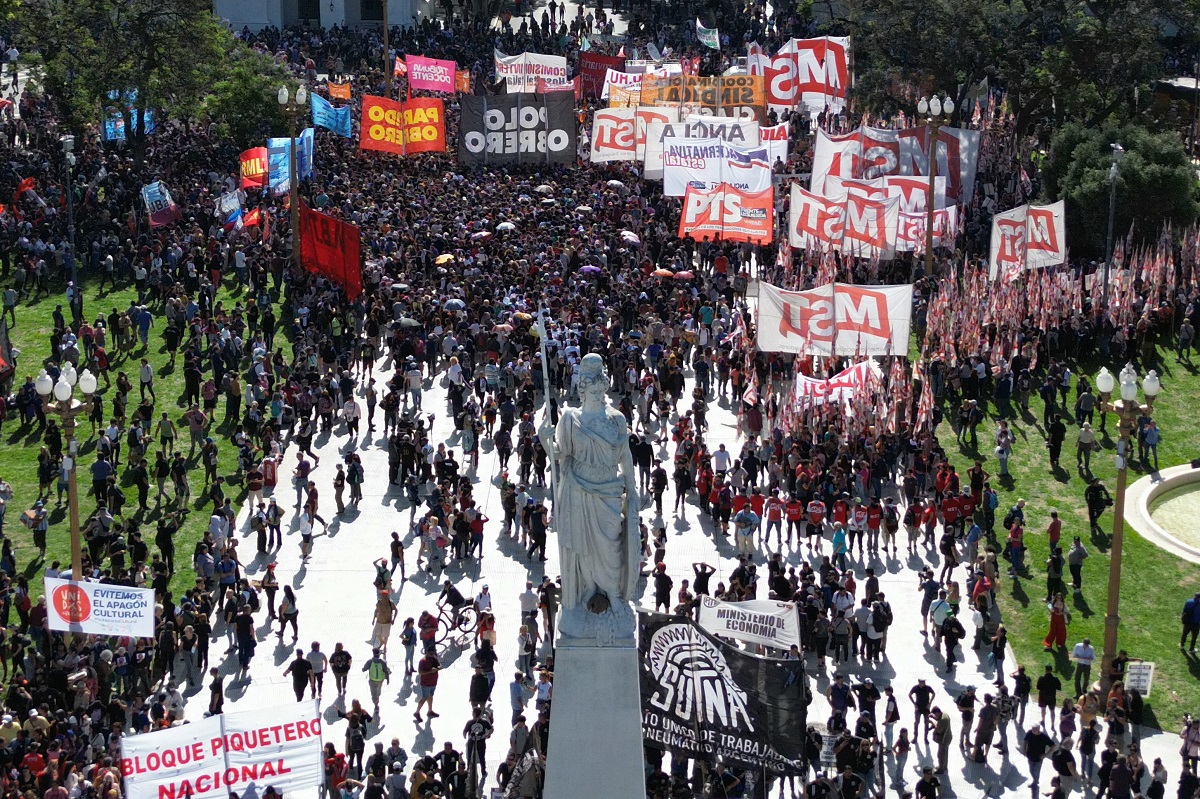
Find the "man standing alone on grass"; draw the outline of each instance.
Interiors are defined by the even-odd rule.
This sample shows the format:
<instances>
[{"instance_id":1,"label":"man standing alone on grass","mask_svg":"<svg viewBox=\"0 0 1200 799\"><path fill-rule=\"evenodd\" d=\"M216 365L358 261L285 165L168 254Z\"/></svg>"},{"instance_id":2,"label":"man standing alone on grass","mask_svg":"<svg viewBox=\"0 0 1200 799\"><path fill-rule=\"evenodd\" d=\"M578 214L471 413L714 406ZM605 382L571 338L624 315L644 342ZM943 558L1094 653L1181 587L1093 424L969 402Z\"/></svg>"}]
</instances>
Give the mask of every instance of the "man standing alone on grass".
<instances>
[{"instance_id":1,"label":"man standing alone on grass","mask_svg":"<svg viewBox=\"0 0 1200 799\"><path fill-rule=\"evenodd\" d=\"M1182 633L1179 646L1182 651L1185 647L1189 634L1191 638L1190 651L1195 653L1197 636L1200 631L1200 593L1196 593L1193 598L1188 600L1185 604L1181 615Z\"/></svg>"}]
</instances>

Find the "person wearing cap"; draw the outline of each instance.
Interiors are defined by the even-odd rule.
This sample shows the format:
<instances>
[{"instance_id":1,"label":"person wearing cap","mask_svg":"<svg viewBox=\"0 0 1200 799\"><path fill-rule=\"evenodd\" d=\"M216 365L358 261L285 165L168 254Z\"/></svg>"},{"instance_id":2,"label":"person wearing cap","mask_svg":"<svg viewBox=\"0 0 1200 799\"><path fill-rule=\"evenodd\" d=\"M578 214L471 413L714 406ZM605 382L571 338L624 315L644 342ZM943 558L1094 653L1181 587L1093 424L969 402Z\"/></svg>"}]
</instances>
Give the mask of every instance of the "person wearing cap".
<instances>
[{"instance_id":1,"label":"person wearing cap","mask_svg":"<svg viewBox=\"0 0 1200 799\"><path fill-rule=\"evenodd\" d=\"M372 657L363 665L362 670L368 674L370 692L376 715L378 715L381 693L384 682L390 683L390 670L386 662L381 656L381 650L376 646L372 651Z\"/></svg>"}]
</instances>

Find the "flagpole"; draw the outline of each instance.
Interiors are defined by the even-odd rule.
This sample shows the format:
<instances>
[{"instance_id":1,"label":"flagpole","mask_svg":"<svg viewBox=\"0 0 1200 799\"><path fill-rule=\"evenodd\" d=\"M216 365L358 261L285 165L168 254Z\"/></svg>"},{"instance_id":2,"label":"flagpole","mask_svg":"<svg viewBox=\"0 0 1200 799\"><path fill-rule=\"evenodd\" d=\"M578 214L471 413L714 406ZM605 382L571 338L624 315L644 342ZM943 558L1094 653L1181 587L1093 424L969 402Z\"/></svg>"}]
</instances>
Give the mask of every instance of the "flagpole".
<instances>
[{"instance_id":1,"label":"flagpole","mask_svg":"<svg viewBox=\"0 0 1200 799\"><path fill-rule=\"evenodd\" d=\"M392 78L393 64L390 55L388 11L388 4L389 0L381 0L383 33L383 53L385 88L385 94L389 100L393 99L392 94Z\"/></svg>"}]
</instances>

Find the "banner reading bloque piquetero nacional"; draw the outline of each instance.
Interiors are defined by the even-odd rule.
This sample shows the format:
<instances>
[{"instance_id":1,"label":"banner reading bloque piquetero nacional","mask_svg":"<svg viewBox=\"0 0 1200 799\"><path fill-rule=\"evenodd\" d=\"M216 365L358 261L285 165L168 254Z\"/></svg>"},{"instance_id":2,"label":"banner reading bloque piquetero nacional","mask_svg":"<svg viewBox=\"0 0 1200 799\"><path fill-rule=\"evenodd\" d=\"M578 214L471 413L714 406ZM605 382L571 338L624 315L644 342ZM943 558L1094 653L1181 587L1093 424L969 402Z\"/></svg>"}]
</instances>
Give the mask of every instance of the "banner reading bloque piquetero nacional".
<instances>
[{"instance_id":1,"label":"banner reading bloque piquetero nacional","mask_svg":"<svg viewBox=\"0 0 1200 799\"><path fill-rule=\"evenodd\" d=\"M495 96L466 96L462 97L459 149L459 162L466 165L497 164L574 164L577 153L577 126L574 113L574 97L565 91L546 94L521 93Z\"/></svg>"},{"instance_id":2,"label":"banner reading bloque piquetero nacional","mask_svg":"<svg viewBox=\"0 0 1200 799\"><path fill-rule=\"evenodd\" d=\"M155 732L122 737L120 766L125 785L125 799L215 799L233 792L240 796L261 795L269 785L281 794L321 786L324 776L322 745L322 716L315 700L298 703L285 702L264 710L229 712Z\"/></svg>"},{"instance_id":3,"label":"banner reading bloque piquetero nacional","mask_svg":"<svg viewBox=\"0 0 1200 799\"><path fill-rule=\"evenodd\" d=\"M154 611L155 601L153 589L147 589L87 582L78 583L46 576L44 583L50 630L107 636L125 636L150 638L154 636Z\"/></svg>"}]
</instances>

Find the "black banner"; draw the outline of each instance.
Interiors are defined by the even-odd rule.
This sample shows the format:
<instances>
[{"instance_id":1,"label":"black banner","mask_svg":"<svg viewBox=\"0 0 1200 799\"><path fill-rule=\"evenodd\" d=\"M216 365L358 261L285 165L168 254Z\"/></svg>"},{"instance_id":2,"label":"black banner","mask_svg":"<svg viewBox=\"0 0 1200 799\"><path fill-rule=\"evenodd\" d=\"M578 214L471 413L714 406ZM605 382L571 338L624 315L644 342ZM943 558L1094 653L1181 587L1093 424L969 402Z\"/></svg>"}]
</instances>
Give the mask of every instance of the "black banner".
<instances>
[{"instance_id":1,"label":"black banner","mask_svg":"<svg viewBox=\"0 0 1200 799\"><path fill-rule=\"evenodd\" d=\"M688 757L776 774L803 774L805 770L803 750L811 694L801 661L785 661L754 656L714 638L685 617L640 613L639 618L639 658L644 744Z\"/></svg>"},{"instance_id":2,"label":"black banner","mask_svg":"<svg viewBox=\"0 0 1200 799\"><path fill-rule=\"evenodd\" d=\"M520 93L499 96L462 96L459 144L459 162L464 165L559 164L575 164L577 155L577 127L574 110L574 94L569 92L554 92L546 94Z\"/></svg>"}]
</instances>

